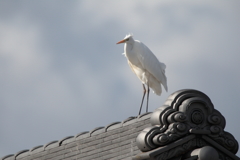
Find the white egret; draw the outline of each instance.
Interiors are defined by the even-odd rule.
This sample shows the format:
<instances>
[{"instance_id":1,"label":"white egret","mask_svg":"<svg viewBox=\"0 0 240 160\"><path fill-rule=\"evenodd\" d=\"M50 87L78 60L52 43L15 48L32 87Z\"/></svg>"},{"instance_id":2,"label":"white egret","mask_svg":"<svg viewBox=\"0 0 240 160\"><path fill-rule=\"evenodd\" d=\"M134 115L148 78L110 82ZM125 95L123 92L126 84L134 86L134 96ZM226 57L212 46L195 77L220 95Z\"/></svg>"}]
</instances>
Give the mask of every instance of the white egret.
<instances>
[{"instance_id":1,"label":"white egret","mask_svg":"<svg viewBox=\"0 0 240 160\"><path fill-rule=\"evenodd\" d=\"M168 89L167 84L167 79L165 75L165 70L166 66L163 62L162 64L151 51L148 47L141 42L133 39L133 35L128 34L123 40L122 40L116 43L118 44L123 43L125 43L124 48L124 54L128 61L128 63L133 72L137 75L137 77L141 80L143 88L143 94L139 112L139 116L140 115L144 99L147 90L147 98L146 111L147 112L148 112L148 108L149 92L150 91L149 86L153 91L154 93L160 96L162 92L161 83L167 92ZM146 91L145 84L148 87Z\"/></svg>"}]
</instances>

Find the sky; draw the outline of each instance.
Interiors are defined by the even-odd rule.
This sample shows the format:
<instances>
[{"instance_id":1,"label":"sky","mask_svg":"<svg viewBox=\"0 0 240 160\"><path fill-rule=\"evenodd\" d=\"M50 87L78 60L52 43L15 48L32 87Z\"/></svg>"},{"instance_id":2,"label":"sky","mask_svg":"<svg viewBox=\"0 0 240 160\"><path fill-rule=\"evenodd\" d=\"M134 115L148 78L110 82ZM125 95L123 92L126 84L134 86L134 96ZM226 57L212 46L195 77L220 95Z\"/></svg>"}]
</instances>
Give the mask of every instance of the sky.
<instances>
[{"instance_id":1,"label":"sky","mask_svg":"<svg viewBox=\"0 0 240 160\"><path fill-rule=\"evenodd\" d=\"M195 89L203 92L209 96L213 103L215 108L222 113L226 120L225 131L230 132L240 144L240 130L238 125L240 109L238 102L240 98L240 62L240 9L240 1L236 0L229 1L215 0L185 0L181 1L175 0L130 1L126 0L119 1L95 0L69 1L57 0L29 1L0 0L0 120L0 157L16 153L21 150L28 149L70 136L118 121L122 121L131 116L137 116L142 94L142 86L140 81L132 72L127 63L126 58L122 55L124 46L116 43L124 38L126 34L133 33L134 39L139 40L148 46L161 62L166 64L166 74L168 81L168 93L164 90L161 96L150 93L149 111L153 111L162 105L170 94L181 89Z\"/></svg>"}]
</instances>

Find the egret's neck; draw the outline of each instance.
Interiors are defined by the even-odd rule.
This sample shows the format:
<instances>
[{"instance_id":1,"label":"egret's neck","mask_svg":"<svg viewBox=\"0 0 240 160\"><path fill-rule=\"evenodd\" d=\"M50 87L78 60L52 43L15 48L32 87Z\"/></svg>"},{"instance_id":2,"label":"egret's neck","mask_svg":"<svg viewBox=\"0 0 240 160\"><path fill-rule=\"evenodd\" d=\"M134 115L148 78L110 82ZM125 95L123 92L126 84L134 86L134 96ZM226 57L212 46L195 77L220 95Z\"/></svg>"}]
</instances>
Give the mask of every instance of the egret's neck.
<instances>
[{"instance_id":1,"label":"egret's neck","mask_svg":"<svg viewBox=\"0 0 240 160\"><path fill-rule=\"evenodd\" d=\"M125 43L124 48L125 53L130 53L133 47L133 44L127 43Z\"/></svg>"}]
</instances>

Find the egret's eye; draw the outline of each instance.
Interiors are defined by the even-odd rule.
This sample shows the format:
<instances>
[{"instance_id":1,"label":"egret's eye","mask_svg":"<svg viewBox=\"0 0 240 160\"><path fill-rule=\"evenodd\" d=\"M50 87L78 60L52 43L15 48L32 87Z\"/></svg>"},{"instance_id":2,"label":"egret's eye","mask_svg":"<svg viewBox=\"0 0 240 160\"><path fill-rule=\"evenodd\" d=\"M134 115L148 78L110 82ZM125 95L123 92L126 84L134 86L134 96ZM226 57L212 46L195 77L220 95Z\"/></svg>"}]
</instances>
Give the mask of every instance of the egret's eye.
<instances>
[{"instance_id":1,"label":"egret's eye","mask_svg":"<svg viewBox=\"0 0 240 160\"><path fill-rule=\"evenodd\" d=\"M128 41L130 39L128 38L125 40Z\"/></svg>"}]
</instances>

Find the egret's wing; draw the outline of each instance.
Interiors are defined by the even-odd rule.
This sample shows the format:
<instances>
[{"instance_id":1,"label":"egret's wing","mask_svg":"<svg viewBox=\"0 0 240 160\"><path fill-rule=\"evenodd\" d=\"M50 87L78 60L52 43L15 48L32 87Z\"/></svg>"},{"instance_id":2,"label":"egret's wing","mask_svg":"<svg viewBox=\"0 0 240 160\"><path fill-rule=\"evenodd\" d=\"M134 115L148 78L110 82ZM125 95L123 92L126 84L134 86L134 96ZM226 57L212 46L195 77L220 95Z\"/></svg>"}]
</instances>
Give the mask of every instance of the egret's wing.
<instances>
[{"instance_id":1,"label":"egret's wing","mask_svg":"<svg viewBox=\"0 0 240 160\"><path fill-rule=\"evenodd\" d=\"M134 47L135 50L137 54L139 60L143 67L154 76L157 80L161 82L167 92L168 89L167 86L167 79L165 75L166 64L159 62L159 60L157 58L151 51L148 47L141 42L137 41L135 41L136 43L135 42L136 47Z\"/></svg>"}]
</instances>

